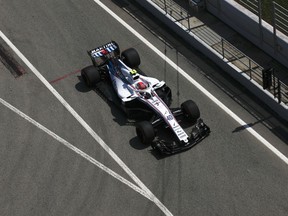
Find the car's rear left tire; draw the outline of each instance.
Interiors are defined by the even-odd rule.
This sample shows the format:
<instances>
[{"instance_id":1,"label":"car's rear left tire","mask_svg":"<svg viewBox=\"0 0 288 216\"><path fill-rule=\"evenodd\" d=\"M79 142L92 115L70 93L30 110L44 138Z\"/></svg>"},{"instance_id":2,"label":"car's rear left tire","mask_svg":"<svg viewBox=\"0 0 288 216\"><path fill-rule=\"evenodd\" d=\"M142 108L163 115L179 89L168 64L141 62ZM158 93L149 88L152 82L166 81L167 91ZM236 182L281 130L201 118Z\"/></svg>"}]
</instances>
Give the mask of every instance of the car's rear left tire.
<instances>
[{"instance_id":1,"label":"car's rear left tire","mask_svg":"<svg viewBox=\"0 0 288 216\"><path fill-rule=\"evenodd\" d=\"M142 143L146 145L147 145L151 144L155 137L155 132L153 126L150 122L146 121L143 121L136 124L136 132L137 136Z\"/></svg>"},{"instance_id":2,"label":"car's rear left tire","mask_svg":"<svg viewBox=\"0 0 288 216\"><path fill-rule=\"evenodd\" d=\"M140 62L140 57L136 49L132 48L130 48L122 52L121 57L121 58L125 64L129 67L135 69L133 68L138 68L139 64L140 66L141 60Z\"/></svg>"},{"instance_id":3,"label":"car's rear left tire","mask_svg":"<svg viewBox=\"0 0 288 216\"><path fill-rule=\"evenodd\" d=\"M101 81L101 75L99 69L92 65L81 70L81 76L85 84L90 88L94 86L95 86L95 84Z\"/></svg>"}]
</instances>

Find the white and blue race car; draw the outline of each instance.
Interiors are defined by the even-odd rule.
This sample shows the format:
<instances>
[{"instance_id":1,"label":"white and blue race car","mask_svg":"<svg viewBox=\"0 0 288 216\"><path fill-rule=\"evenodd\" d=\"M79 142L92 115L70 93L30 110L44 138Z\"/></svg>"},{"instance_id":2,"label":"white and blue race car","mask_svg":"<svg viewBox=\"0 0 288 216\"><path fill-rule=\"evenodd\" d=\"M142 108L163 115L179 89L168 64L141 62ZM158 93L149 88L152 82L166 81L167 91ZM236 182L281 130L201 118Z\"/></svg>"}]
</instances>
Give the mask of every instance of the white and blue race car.
<instances>
[{"instance_id":1,"label":"white and blue race car","mask_svg":"<svg viewBox=\"0 0 288 216\"><path fill-rule=\"evenodd\" d=\"M172 100L172 94L170 88L166 85L164 81L159 81L158 79L146 76L138 72L140 63L140 58L138 52L133 48L129 48L121 53L118 44L114 40L87 52L94 64L81 70L81 76L86 85L91 88L96 88L101 83L105 83L104 88L112 88L114 93L118 97L111 99L118 103L129 118L142 120L136 123L136 133L141 142L146 145L151 145L153 149L157 150L164 154L173 154L190 148L209 135L210 131L209 127L200 118L200 112L198 106L191 100L182 103L180 108L173 109L169 108ZM192 125L192 131L188 134L180 124L182 122L188 123ZM160 136L160 131L169 132L173 136ZM102 90L104 95L108 91Z\"/></svg>"}]
</instances>

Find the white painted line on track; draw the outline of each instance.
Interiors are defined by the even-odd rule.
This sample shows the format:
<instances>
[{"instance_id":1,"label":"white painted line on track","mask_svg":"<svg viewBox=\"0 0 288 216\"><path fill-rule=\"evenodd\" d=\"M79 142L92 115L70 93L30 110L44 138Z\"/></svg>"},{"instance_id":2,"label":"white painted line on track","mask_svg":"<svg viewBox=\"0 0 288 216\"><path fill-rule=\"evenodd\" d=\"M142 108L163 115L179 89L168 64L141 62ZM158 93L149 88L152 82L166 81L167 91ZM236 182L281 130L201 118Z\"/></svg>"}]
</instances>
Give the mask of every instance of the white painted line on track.
<instances>
[{"instance_id":1,"label":"white painted line on track","mask_svg":"<svg viewBox=\"0 0 288 216\"><path fill-rule=\"evenodd\" d=\"M109 14L120 23L128 30L138 38L151 49L157 54L172 67L176 70L192 84L202 92L216 104L237 122L241 125L249 125L245 122L227 107L196 81L187 73L170 59L152 44L145 38L123 20L99 0L94 0L95 4L96 3ZM253 129L250 127L246 127L247 131L250 133L270 150L279 157L282 161L288 165L288 158L284 155L270 143L258 133Z\"/></svg>"},{"instance_id":2,"label":"white painted line on track","mask_svg":"<svg viewBox=\"0 0 288 216\"><path fill-rule=\"evenodd\" d=\"M125 184L148 199L150 199L150 197L140 188L115 172L98 161L79 149L68 142L50 130L33 119L25 114L15 107L6 101L1 98L0 99L0 103L7 107L8 108L12 111L20 116L29 122L49 135L59 142L66 146L68 148L87 160L101 169L116 179Z\"/></svg>"},{"instance_id":3,"label":"white painted line on track","mask_svg":"<svg viewBox=\"0 0 288 216\"><path fill-rule=\"evenodd\" d=\"M133 180L146 194L153 203L159 207L164 214L168 216L173 215L162 203L142 182L129 168L114 152L101 138L84 120L66 101L42 75L30 62L18 49L6 36L1 30L0 32L0 36L7 44L18 56L36 76L51 92L62 104L74 117L86 130L95 140L118 164Z\"/></svg>"}]
</instances>

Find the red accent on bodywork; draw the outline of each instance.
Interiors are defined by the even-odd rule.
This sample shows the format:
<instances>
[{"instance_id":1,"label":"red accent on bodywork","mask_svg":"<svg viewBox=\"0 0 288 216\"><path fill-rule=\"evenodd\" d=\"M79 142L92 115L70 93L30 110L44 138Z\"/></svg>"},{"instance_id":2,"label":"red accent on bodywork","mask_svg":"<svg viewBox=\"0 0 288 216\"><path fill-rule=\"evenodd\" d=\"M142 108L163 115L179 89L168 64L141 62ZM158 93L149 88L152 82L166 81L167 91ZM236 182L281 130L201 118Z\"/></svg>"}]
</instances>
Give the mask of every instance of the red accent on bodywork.
<instances>
[{"instance_id":1,"label":"red accent on bodywork","mask_svg":"<svg viewBox=\"0 0 288 216\"><path fill-rule=\"evenodd\" d=\"M101 52L104 56L105 55L109 53L108 52L106 49L102 49Z\"/></svg>"}]
</instances>

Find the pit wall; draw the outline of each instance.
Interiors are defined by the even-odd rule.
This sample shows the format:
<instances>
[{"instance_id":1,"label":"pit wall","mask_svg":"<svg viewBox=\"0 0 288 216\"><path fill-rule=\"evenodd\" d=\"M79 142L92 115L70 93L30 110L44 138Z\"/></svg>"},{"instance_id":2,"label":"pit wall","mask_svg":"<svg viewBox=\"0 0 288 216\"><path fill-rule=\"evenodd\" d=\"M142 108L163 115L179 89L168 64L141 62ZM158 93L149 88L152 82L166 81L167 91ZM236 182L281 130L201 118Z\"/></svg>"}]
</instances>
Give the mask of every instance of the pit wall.
<instances>
[{"instance_id":1,"label":"pit wall","mask_svg":"<svg viewBox=\"0 0 288 216\"><path fill-rule=\"evenodd\" d=\"M222 21L228 25L240 34L249 40L269 55L287 67L288 67L288 37L277 30L276 38L274 38L273 27L269 24L262 20L262 28L260 28L259 23L259 18L254 14L233 0L206 0L206 7L208 11L217 17ZM275 39L277 44L278 45L274 46Z\"/></svg>"},{"instance_id":2,"label":"pit wall","mask_svg":"<svg viewBox=\"0 0 288 216\"><path fill-rule=\"evenodd\" d=\"M244 73L234 65L230 63L225 59L222 58L222 56L202 41L202 40L192 33L187 33L179 23L175 22L174 18L165 13L165 12L150 0L135 0L136 2L147 10L157 18L165 24L172 30L181 37L192 46L197 49L213 61L226 72L249 90L253 94L277 113L280 117L286 121L288 121L288 108L282 103L278 103L271 94L263 90L259 84L252 80Z\"/></svg>"}]
</instances>

